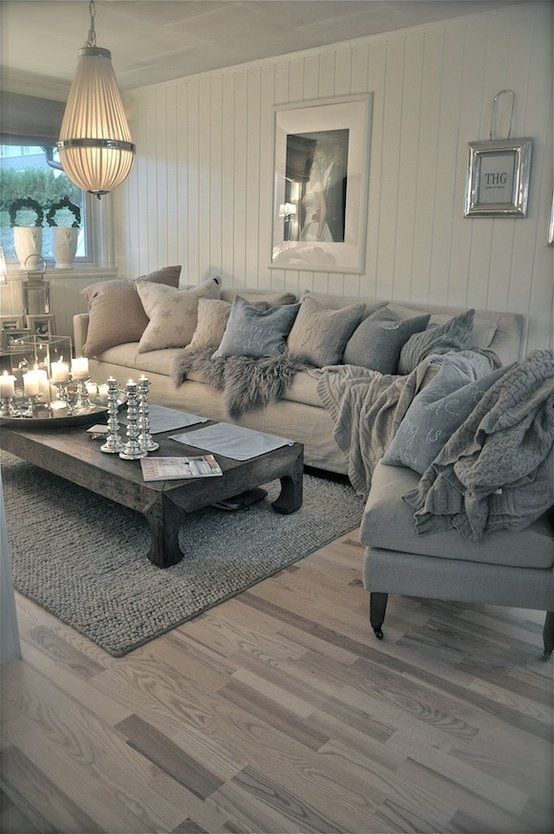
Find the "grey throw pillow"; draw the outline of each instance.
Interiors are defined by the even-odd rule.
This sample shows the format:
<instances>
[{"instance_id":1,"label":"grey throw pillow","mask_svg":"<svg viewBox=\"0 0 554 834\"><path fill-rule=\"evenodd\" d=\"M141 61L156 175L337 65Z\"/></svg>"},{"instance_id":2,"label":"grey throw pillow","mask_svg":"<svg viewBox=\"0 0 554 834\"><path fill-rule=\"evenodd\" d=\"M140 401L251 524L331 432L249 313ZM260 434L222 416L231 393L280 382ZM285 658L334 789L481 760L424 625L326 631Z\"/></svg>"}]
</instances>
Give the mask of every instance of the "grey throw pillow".
<instances>
[{"instance_id":1,"label":"grey throw pillow","mask_svg":"<svg viewBox=\"0 0 554 834\"><path fill-rule=\"evenodd\" d=\"M307 297L303 301L288 340L289 352L293 358L317 367L337 364L341 362L346 343L364 315L365 304L357 304L337 310L322 308L314 299Z\"/></svg>"},{"instance_id":2,"label":"grey throw pillow","mask_svg":"<svg viewBox=\"0 0 554 834\"><path fill-rule=\"evenodd\" d=\"M468 375L460 368L446 361L436 376L413 400L382 460L386 464L396 466L405 466L421 474L425 472L437 456L451 435L458 429L473 410L483 395L506 371L506 367L497 369L474 381L469 381Z\"/></svg>"},{"instance_id":3,"label":"grey throw pillow","mask_svg":"<svg viewBox=\"0 0 554 834\"><path fill-rule=\"evenodd\" d=\"M286 350L286 340L299 310L300 304L293 304L265 309L260 309L259 305L250 304L238 295L233 302L227 325L220 345L214 356L226 357L235 355L259 357L277 354L283 354Z\"/></svg>"},{"instance_id":4,"label":"grey throw pillow","mask_svg":"<svg viewBox=\"0 0 554 834\"><path fill-rule=\"evenodd\" d=\"M469 346L472 338L475 310L471 309L450 319L442 324L434 324L428 327L424 332L416 334L410 338L401 351L398 369L400 374L409 374L423 359L432 354L443 354L455 350L461 350Z\"/></svg>"},{"instance_id":5,"label":"grey throw pillow","mask_svg":"<svg viewBox=\"0 0 554 834\"><path fill-rule=\"evenodd\" d=\"M346 345L343 359L344 363L379 371L384 374L396 374L398 362L402 347L413 334L425 330L430 318L430 314L422 315L407 319L401 319L386 306L379 309L362 321Z\"/></svg>"}]
</instances>

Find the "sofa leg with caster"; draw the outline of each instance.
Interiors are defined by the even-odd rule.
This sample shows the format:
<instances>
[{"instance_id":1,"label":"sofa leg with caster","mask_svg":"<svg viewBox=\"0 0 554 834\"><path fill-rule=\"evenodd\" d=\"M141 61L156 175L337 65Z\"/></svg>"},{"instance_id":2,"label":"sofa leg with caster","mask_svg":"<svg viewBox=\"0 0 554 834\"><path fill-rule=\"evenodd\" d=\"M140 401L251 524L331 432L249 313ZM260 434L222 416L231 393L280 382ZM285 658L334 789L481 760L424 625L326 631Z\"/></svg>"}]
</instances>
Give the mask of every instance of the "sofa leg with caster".
<instances>
[{"instance_id":1,"label":"sofa leg with caster","mask_svg":"<svg viewBox=\"0 0 554 834\"><path fill-rule=\"evenodd\" d=\"M370 595L370 623L377 639L382 640L384 636L381 628L384 621L388 598L388 594L379 592L372 592Z\"/></svg>"},{"instance_id":2,"label":"sofa leg with caster","mask_svg":"<svg viewBox=\"0 0 554 834\"><path fill-rule=\"evenodd\" d=\"M545 621L543 632L543 641L544 645L543 660L549 660L554 649L554 611L547 611Z\"/></svg>"}]
</instances>

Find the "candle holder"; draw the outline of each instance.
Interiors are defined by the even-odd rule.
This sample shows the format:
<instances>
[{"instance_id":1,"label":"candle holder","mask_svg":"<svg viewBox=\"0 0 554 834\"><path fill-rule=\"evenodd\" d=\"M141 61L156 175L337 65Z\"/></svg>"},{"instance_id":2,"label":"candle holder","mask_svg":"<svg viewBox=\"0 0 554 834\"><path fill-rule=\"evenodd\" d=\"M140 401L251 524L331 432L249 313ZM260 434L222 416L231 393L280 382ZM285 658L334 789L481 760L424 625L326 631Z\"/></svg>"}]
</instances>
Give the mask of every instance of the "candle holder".
<instances>
[{"instance_id":1,"label":"candle holder","mask_svg":"<svg viewBox=\"0 0 554 834\"><path fill-rule=\"evenodd\" d=\"M87 387L87 383L90 379L90 377L76 380L77 392L77 397L75 405L78 410L86 410L91 407L91 403Z\"/></svg>"},{"instance_id":2,"label":"candle holder","mask_svg":"<svg viewBox=\"0 0 554 834\"><path fill-rule=\"evenodd\" d=\"M138 424L138 411L137 384L129 382L126 387L127 393L127 428L126 432L127 440L122 451L119 452L119 458L126 460L137 460L146 457L148 453L142 445L140 441L140 432Z\"/></svg>"},{"instance_id":3,"label":"candle holder","mask_svg":"<svg viewBox=\"0 0 554 834\"><path fill-rule=\"evenodd\" d=\"M118 407L118 388L116 379L112 377L108 377L108 401L107 405L108 417L107 422L108 428L108 432L105 443L100 447L102 452L113 454L118 454L124 449L124 444L119 432Z\"/></svg>"},{"instance_id":4,"label":"candle holder","mask_svg":"<svg viewBox=\"0 0 554 834\"><path fill-rule=\"evenodd\" d=\"M24 411L21 412L21 416L26 417L34 417L36 413L38 401L39 401L39 395L27 395L27 406Z\"/></svg>"},{"instance_id":5,"label":"candle holder","mask_svg":"<svg viewBox=\"0 0 554 834\"><path fill-rule=\"evenodd\" d=\"M21 412L17 409L15 405L15 401L13 397L2 397L0 401L0 417L16 417L21 416Z\"/></svg>"},{"instance_id":6,"label":"candle holder","mask_svg":"<svg viewBox=\"0 0 554 834\"><path fill-rule=\"evenodd\" d=\"M68 410L68 414L73 414L73 407L72 398L69 391L69 379L68 381L62 382L56 381L55 384L58 389L58 400L63 402L65 406Z\"/></svg>"},{"instance_id":7,"label":"candle holder","mask_svg":"<svg viewBox=\"0 0 554 834\"><path fill-rule=\"evenodd\" d=\"M141 445L148 452L158 450L160 445L155 442L150 433L149 396L149 380L145 377L140 377L138 385L138 425Z\"/></svg>"}]
</instances>

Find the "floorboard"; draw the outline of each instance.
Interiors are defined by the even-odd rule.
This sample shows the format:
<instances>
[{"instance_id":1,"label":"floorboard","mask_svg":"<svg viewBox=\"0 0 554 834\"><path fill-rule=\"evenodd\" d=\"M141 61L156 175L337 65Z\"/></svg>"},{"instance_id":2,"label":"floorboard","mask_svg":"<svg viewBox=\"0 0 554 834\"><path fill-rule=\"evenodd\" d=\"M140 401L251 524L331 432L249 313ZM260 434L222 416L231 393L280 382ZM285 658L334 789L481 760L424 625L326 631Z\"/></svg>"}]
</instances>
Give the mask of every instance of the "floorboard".
<instances>
[{"instance_id":1,"label":"floorboard","mask_svg":"<svg viewBox=\"0 0 554 834\"><path fill-rule=\"evenodd\" d=\"M117 660L29 600L17 595L23 658L2 668L0 829L7 834L46 832L173 832L177 834L275 832L544 832L553 831L553 665L541 662L541 616L535 612L397 597L390 599L383 642L376 642L367 623L367 595L360 582L362 551L356 533L351 532L300 562L156 640Z\"/></svg>"}]
</instances>

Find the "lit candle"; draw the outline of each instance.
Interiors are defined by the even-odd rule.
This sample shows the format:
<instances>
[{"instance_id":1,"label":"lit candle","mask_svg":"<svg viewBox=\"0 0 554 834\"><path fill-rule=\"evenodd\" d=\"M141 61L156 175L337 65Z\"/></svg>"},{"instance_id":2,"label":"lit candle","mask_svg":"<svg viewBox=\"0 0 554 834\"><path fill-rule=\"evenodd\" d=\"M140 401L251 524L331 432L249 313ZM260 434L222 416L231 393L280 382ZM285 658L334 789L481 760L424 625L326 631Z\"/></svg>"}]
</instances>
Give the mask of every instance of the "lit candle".
<instances>
[{"instance_id":1,"label":"lit candle","mask_svg":"<svg viewBox=\"0 0 554 834\"><path fill-rule=\"evenodd\" d=\"M98 387L96 383L92 383L90 382L86 384L86 388L88 396L91 397L96 398L98 395Z\"/></svg>"},{"instance_id":2,"label":"lit candle","mask_svg":"<svg viewBox=\"0 0 554 834\"><path fill-rule=\"evenodd\" d=\"M0 378L0 398L11 398L15 396L15 376L9 375L7 371L4 371Z\"/></svg>"},{"instance_id":3,"label":"lit candle","mask_svg":"<svg viewBox=\"0 0 554 834\"><path fill-rule=\"evenodd\" d=\"M55 383L67 383L69 379L69 367L68 363L63 362L63 355L58 362L52 362L51 365L51 381Z\"/></svg>"},{"instance_id":4,"label":"lit candle","mask_svg":"<svg viewBox=\"0 0 554 834\"><path fill-rule=\"evenodd\" d=\"M89 370L89 360L85 357L78 357L71 360L71 369L72 375L74 379L81 380L87 379L90 375Z\"/></svg>"},{"instance_id":5,"label":"lit candle","mask_svg":"<svg viewBox=\"0 0 554 834\"><path fill-rule=\"evenodd\" d=\"M23 374L24 392L25 396L36 396L40 393L42 387L42 393L46 393L48 382L46 372L36 368Z\"/></svg>"},{"instance_id":6,"label":"lit candle","mask_svg":"<svg viewBox=\"0 0 554 834\"><path fill-rule=\"evenodd\" d=\"M101 402L107 402L109 393L109 386L106 384L102 384L98 386L98 396Z\"/></svg>"}]
</instances>

